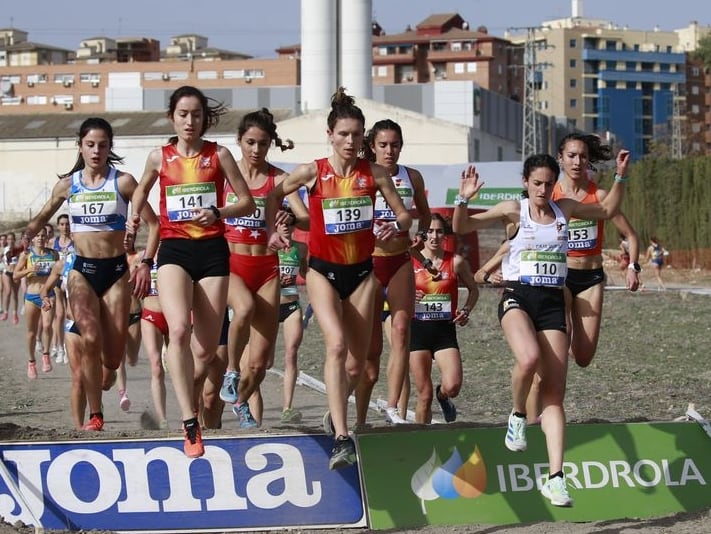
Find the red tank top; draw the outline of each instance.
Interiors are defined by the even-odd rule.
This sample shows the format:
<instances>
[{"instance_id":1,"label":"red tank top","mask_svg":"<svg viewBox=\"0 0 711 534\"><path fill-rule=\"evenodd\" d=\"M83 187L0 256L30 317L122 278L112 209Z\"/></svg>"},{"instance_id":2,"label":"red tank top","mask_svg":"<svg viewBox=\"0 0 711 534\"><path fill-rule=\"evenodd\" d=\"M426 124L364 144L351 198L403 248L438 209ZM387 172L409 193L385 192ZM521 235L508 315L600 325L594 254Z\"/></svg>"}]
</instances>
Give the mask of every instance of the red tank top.
<instances>
[{"instance_id":1,"label":"red tank top","mask_svg":"<svg viewBox=\"0 0 711 534\"><path fill-rule=\"evenodd\" d=\"M584 257L600 255L602 251L602 246L604 238L604 220L583 220L571 218L568 224L568 251L567 255L571 257ZM597 193L598 189L597 185L593 182L589 181L585 196L580 202L584 204L589 204L598 203ZM562 188L561 182L557 182L554 187L552 200L556 201L562 198L566 198Z\"/></svg>"},{"instance_id":2,"label":"red tank top","mask_svg":"<svg viewBox=\"0 0 711 534\"><path fill-rule=\"evenodd\" d=\"M159 174L160 192L160 239L170 238L191 239L205 239L223 235L224 231L223 221L219 220L209 227L203 227L191 222L193 208L206 208L211 205L219 207L222 205L225 177L217 153L217 143L204 141L200 153L193 157L186 157L181 155L174 144L162 146L162 161Z\"/></svg>"},{"instance_id":3,"label":"red tank top","mask_svg":"<svg viewBox=\"0 0 711 534\"><path fill-rule=\"evenodd\" d=\"M225 219L225 236L227 240L234 243L253 244L267 245L267 238L265 214L266 200L267 196L274 188L274 181L275 175L274 168L270 164L268 176L264 184L257 188L249 188L256 204L256 208L253 214L247 216ZM232 204L237 202L237 196L228 182L225 182L225 190L224 205Z\"/></svg>"},{"instance_id":4,"label":"red tank top","mask_svg":"<svg viewBox=\"0 0 711 534\"><path fill-rule=\"evenodd\" d=\"M376 187L369 161L360 158L350 176L344 177L338 176L326 158L315 160L318 168L316 181L309 194L310 229L309 234L309 252L311 256L329 262L344 265L356 264L368 260L373 253L375 240L372 228Z\"/></svg>"},{"instance_id":5,"label":"red tank top","mask_svg":"<svg viewBox=\"0 0 711 534\"><path fill-rule=\"evenodd\" d=\"M423 299L415 303L415 320L452 320L458 304L458 281L454 266L454 254L450 252L444 252L441 266L439 270L442 275L435 280L432 276L416 258L412 258L415 280L415 286L417 290L423 291L425 295Z\"/></svg>"}]
</instances>

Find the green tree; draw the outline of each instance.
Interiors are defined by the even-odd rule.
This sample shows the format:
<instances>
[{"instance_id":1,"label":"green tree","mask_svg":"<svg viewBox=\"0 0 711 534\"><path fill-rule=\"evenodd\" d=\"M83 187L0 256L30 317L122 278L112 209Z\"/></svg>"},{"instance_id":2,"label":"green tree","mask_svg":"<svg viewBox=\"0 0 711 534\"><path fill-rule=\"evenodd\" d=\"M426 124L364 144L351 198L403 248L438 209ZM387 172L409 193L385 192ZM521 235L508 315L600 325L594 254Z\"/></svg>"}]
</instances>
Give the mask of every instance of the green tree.
<instances>
[{"instance_id":1,"label":"green tree","mask_svg":"<svg viewBox=\"0 0 711 534\"><path fill-rule=\"evenodd\" d=\"M706 68L711 68L711 33L707 33L706 35L699 40L697 48L693 53L693 57L701 60Z\"/></svg>"}]
</instances>

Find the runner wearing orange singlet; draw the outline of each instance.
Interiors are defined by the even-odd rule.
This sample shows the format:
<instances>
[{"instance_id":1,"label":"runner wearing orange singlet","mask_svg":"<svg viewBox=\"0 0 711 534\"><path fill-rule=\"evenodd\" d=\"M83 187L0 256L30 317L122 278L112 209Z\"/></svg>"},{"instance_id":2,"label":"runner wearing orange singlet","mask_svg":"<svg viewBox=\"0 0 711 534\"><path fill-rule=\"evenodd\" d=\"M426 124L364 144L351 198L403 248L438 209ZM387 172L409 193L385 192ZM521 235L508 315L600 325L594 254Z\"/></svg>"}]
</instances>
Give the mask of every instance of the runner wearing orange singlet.
<instances>
[{"instance_id":1,"label":"runner wearing orange singlet","mask_svg":"<svg viewBox=\"0 0 711 534\"><path fill-rule=\"evenodd\" d=\"M374 293L378 287L371 269L375 237L373 227L375 193L379 189L395 214L395 221L379 226L378 239L388 240L400 232L409 230L412 220L397 192L386 168L358 157L364 140L365 116L341 86L333 96L326 130L334 153L329 157L298 166L274 191L267 199L267 229L271 234L269 244L274 250L289 247L289 239L277 233L272 226L284 195L295 192L302 186L306 186L309 196L310 231L309 236L309 268L306 279L309 298L324 336L326 353L324 373L329 409L326 419L332 421L335 440L329 463L330 470L345 467L357 461L354 441L348 436L347 415L347 396L355 387L361 376L371 338Z\"/></svg>"},{"instance_id":2,"label":"runner wearing orange singlet","mask_svg":"<svg viewBox=\"0 0 711 534\"><path fill-rule=\"evenodd\" d=\"M176 134L167 145L152 151L148 156L144 173L133 197L134 213L126 228L134 236L139 225L135 212L146 205L149 192L157 180L160 184L160 246L157 259L159 300L168 325L169 339L166 360L180 409L185 438L184 451L188 457L198 457L205 454L201 431L197 416L202 387L211 360L215 354L224 317L229 269L229 252L224 236L223 217L243 216L254 211L255 204L233 157L227 148L201 138L209 127L217 123L225 108L220 104L212 104L200 90L191 86L182 86L172 93L167 114ZM235 204L222 207L224 180L229 182L239 198ZM143 263L152 268L153 257L147 252Z\"/></svg>"}]
</instances>

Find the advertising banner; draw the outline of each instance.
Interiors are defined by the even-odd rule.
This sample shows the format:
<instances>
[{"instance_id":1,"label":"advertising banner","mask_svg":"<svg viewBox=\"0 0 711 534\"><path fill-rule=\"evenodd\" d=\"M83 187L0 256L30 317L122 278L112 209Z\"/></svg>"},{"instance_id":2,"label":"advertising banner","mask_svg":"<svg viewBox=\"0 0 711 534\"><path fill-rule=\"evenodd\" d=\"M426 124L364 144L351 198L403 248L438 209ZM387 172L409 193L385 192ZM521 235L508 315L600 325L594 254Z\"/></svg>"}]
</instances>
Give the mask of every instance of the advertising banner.
<instances>
[{"instance_id":1,"label":"advertising banner","mask_svg":"<svg viewBox=\"0 0 711 534\"><path fill-rule=\"evenodd\" d=\"M328 461L333 438L322 435L205 439L205 456L194 460L184 456L182 440L140 440L33 443L1 443L0 451L5 468L0 479L0 514L9 524L19 520L34 525L33 516L47 529L102 530L157 532L182 532L300 526L365 526L365 514L357 466L329 472Z\"/></svg>"},{"instance_id":2,"label":"advertising banner","mask_svg":"<svg viewBox=\"0 0 711 534\"><path fill-rule=\"evenodd\" d=\"M699 509L711 505L711 460L709 438L699 426L687 423L571 425L567 426L565 464L569 493L575 502L572 508L554 507L538 491L548 472L545 444L540 427L528 427L528 451L512 452L504 447L505 428L444 429L364 435L359 437L362 469L371 528L380 529L476 523L503 524L542 521L587 521L656 516Z\"/></svg>"}]
</instances>

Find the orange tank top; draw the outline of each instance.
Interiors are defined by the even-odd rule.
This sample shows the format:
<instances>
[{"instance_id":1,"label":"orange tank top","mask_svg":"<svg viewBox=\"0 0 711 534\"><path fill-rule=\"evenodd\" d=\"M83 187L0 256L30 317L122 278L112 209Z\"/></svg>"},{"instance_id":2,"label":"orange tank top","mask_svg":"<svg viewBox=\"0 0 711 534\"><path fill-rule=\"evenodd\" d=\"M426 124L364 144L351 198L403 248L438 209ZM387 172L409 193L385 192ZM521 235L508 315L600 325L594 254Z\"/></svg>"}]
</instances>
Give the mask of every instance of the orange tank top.
<instances>
[{"instance_id":1,"label":"orange tank top","mask_svg":"<svg viewBox=\"0 0 711 534\"><path fill-rule=\"evenodd\" d=\"M419 301L415 303L415 319L428 321L439 320L453 320L458 305L458 284L457 277L454 267L454 254L445 251L439 271L441 275L435 279L416 258L412 257L416 289L425 293L424 297Z\"/></svg>"},{"instance_id":2,"label":"orange tank top","mask_svg":"<svg viewBox=\"0 0 711 534\"><path fill-rule=\"evenodd\" d=\"M234 243L251 244L258 244L267 245L266 221L265 217L266 199L268 195L275 187L274 180L275 175L274 168L270 164L268 175L264 184L257 188L249 188L256 205L256 209L251 215L225 219L225 236L227 240ZM225 198L224 205L232 204L237 202L237 197L229 183L225 182Z\"/></svg>"},{"instance_id":3,"label":"orange tank top","mask_svg":"<svg viewBox=\"0 0 711 534\"><path fill-rule=\"evenodd\" d=\"M583 257L596 256L602 254L602 245L604 237L604 220L583 220L571 218L568 224L568 250L567 255L571 257ZM589 204L598 203L597 195L598 187L594 182L589 181L585 196L580 202L584 204ZM554 187L552 200L556 201L562 198L566 198L560 182L557 182Z\"/></svg>"},{"instance_id":4,"label":"orange tank top","mask_svg":"<svg viewBox=\"0 0 711 534\"><path fill-rule=\"evenodd\" d=\"M186 157L180 154L174 144L162 146L162 161L159 174L160 192L160 239L172 238L189 239L204 239L216 237L224 234L224 225L220 219L207 228L191 222L194 208L206 208L212 205L219 207L222 205L225 178L217 152L217 143L204 141L200 153L192 157Z\"/></svg>"},{"instance_id":5,"label":"orange tank top","mask_svg":"<svg viewBox=\"0 0 711 534\"><path fill-rule=\"evenodd\" d=\"M310 255L328 262L344 265L350 265L364 262L370 258L374 249L375 237L372 230L376 187L370 164L367 160L359 159L352 173L348 177L338 176L327 159L316 160L318 170L316 181L309 193L310 228L308 245Z\"/></svg>"}]
</instances>

